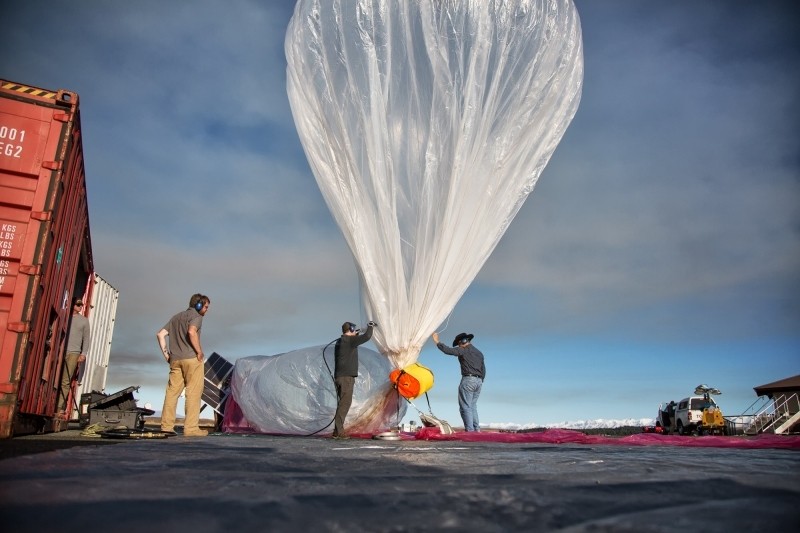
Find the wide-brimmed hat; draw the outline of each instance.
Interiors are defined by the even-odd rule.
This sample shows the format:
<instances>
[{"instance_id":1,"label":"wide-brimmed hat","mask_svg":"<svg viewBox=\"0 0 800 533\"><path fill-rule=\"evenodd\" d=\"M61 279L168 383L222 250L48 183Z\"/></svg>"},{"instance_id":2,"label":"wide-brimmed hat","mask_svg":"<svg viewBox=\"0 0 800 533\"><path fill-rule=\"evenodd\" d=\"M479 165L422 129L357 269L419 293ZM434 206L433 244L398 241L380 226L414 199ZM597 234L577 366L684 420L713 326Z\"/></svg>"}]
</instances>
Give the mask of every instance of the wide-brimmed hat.
<instances>
[{"instance_id":1,"label":"wide-brimmed hat","mask_svg":"<svg viewBox=\"0 0 800 533\"><path fill-rule=\"evenodd\" d=\"M459 333L455 338L452 344L453 347L455 347L461 343L464 340L471 342L471 341L474 337L474 335L473 334L463 333Z\"/></svg>"}]
</instances>

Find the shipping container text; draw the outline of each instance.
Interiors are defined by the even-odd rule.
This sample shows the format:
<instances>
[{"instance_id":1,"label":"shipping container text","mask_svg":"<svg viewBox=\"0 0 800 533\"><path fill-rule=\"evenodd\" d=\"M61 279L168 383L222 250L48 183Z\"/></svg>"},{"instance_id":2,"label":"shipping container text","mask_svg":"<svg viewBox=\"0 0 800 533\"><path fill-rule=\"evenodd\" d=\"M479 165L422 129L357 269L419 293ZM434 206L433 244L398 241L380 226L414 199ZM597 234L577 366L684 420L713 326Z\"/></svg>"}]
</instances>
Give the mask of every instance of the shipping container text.
<instances>
[{"instance_id":1,"label":"shipping container text","mask_svg":"<svg viewBox=\"0 0 800 533\"><path fill-rule=\"evenodd\" d=\"M21 144L13 144L5 141L17 141L23 144L25 137L25 130L20 130L16 128L10 128L6 126L0 126L0 154L18 159L21 158L23 147Z\"/></svg>"}]
</instances>

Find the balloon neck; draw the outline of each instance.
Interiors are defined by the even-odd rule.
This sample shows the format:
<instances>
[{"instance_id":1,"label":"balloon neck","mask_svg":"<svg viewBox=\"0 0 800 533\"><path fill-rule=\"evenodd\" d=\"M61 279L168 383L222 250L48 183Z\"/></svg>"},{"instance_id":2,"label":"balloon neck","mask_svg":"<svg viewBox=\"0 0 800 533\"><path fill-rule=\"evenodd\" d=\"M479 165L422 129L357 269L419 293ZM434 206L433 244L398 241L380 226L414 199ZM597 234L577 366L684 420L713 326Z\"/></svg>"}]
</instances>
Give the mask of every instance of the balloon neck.
<instances>
[{"instance_id":1,"label":"balloon neck","mask_svg":"<svg viewBox=\"0 0 800 533\"><path fill-rule=\"evenodd\" d=\"M421 345L412 345L399 350L394 350L386 348L381 350L381 353L386 356L395 367L401 369L409 365L414 363L418 360L421 349Z\"/></svg>"}]
</instances>

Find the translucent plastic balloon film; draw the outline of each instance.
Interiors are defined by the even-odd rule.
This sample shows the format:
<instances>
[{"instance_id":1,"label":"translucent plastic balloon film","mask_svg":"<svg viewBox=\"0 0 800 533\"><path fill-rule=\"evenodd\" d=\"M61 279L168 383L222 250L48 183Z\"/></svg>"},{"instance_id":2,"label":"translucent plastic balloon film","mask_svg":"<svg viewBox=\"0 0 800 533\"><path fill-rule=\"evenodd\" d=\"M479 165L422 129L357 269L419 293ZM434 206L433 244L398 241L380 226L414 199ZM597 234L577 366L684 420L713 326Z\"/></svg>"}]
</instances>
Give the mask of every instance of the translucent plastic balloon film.
<instances>
[{"instance_id":1,"label":"translucent plastic balloon film","mask_svg":"<svg viewBox=\"0 0 800 533\"><path fill-rule=\"evenodd\" d=\"M238 359L235 364L231 385L232 396L245 418L250 428L260 433L296 435L330 435L333 429L333 418L338 402L332 372L334 368L334 348L331 344L325 350L324 361L322 355L323 346L310 347L274 356L253 356ZM390 361L375 351L359 347L359 376L355 382L353 402L345 422L346 432L367 433L385 431L399 423L406 411L406 404L392 389L387 377L391 369Z\"/></svg>"},{"instance_id":2,"label":"translucent plastic balloon film","mask_svg":"<svg viewBox=\"0 0 800 533\"><path fill-rule=\"evenodd\" d=\"M583 73L582 45L579 18L571 0L299 0L286 35L287 89L296 125L318 185L353 254L358 269L366 317L380 323L372 339L398 368L414 362L429 334L444 321L481 268L532 189L574 115L580 99Z\"/></svg>"}]
</instances>

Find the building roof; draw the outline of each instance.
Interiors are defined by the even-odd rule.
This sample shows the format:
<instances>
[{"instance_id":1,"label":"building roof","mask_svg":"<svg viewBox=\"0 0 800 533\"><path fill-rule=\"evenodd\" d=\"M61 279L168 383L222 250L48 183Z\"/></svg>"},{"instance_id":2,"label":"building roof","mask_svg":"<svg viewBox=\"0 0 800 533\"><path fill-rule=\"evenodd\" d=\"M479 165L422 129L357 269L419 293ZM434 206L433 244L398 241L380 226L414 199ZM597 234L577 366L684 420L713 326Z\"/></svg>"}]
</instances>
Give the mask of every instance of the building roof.
<instances>
[{"instance_id":1,"label":"building roof","mask_svg":"<svg viewBox=\"0 0 800 533\"><path fill-rule=\"evenodd\" d=\"M772 394L782 392L796 392L800 391L800 374L792 377L787 378L770 383L755 387L754 390L758 396L772 396Z\"/></svg>"}]
</instances>

